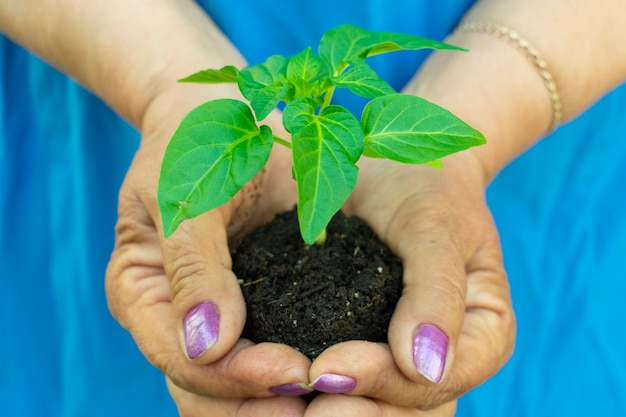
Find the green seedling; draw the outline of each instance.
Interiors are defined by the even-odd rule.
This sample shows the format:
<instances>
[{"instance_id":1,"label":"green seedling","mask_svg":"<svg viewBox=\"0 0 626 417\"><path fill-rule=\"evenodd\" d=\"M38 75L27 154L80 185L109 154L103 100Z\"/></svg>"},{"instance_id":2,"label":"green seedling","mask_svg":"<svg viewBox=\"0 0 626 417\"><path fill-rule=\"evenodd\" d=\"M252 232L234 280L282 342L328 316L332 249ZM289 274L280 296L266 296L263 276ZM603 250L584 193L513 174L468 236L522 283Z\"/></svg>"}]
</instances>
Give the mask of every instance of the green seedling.
<instances>
[{"instance_id":1,"label":"green seedling","mask_svg":"<svg viewBox=\"0 0 626 417\"><path fill-rule=\"evenodd\" d=\"M194 109L183 119L168 145L163 159L157 195L165 237L171 235L183 220L192 218L226 203L267 163L274 142L291 148L293 163L292 174L296 182L298 194L297 209L301 234L306 244L312 244L324 231L331 218L343 205L354 189L358 173L357 162L361 156L390 159L402 163L440 165L439 158L486 142L483 135L448 111L420 97L398 93L365 62L369 56L401 50L433 49L438 50L463 50L457 47L421 37L398 33L373 32L351 25L343 25L324 33L316 54L310 46L292 57L273 55L263 63L239 69L232 66L201 71L179 81L202 83L236 83L248 103L232 99L220 99L207 102ZM346 88L355 94L369 99L363 110L360 120L346 108L330 103L336 88ZM259 123L283 102L282 122L291 138L276 138L268 126Z\"/></svg>"}]
</instances>

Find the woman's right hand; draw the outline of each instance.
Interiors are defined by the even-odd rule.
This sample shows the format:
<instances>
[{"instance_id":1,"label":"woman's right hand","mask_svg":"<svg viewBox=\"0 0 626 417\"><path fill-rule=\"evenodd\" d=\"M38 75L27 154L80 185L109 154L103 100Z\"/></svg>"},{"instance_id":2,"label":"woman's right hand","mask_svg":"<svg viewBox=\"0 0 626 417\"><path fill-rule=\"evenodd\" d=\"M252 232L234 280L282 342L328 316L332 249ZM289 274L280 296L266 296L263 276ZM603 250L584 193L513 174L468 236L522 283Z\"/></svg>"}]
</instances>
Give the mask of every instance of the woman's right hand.
<instances>
[{"instance_id":1,"label":"woman's right hand","mask_svg":"<svg viewBox=\"0 0 626 417\"><path fill-rule=\"evenodd\" d=\"M184 221L169 238L164 239L156 199L157 183L164 149L183 116L196 105L209 99L197 92L207 90L194 86L176 85L173 93L159 98L152 104L142 125L143 139L119 194L119 218L116 229L116 243L107 272L106 283L107 297L112 314L131 334L145 357L167 376L170 390L183 416L199 415L199 410L210 406L212 416L277 415L278 411L290 410L291 415L301 415L304 405L300 398L277 397L269 388L308 382L309 360L296 350L285 345L262 343L256 345L240 337L246 318L245 304L236 278L232 271L228 240L234 236L272 217L274 213L292 206L295 201L295 189L290 173L290 155L286 149L275 147L267 167L227 204L193 219ZM264 123L270 124L276 134L285 135L276 114L269 117Z\"/></svg>"}]
</instances>

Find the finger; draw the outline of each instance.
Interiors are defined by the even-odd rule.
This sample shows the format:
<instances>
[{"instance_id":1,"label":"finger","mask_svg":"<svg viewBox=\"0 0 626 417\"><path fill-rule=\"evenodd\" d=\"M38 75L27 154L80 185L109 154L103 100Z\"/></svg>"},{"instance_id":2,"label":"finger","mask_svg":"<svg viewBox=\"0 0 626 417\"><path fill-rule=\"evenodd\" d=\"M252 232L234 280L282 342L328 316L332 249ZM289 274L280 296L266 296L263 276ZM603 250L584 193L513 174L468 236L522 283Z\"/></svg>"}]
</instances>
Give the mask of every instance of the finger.
<instances>
[{"instance_id":1,"label":"finger","mask_svg":"<svg viewBox=\"0 0 626 417\"><path fill-rule=\"evenodd\" d=\"M456 233L455 215L448 210L445 204L420 204L407 202L397 211L395 219L387 231L386 240L391 242L392 248L403 261L403 291L394 312L388 332L389 344L400 369L411 380L425 385L439 383L444 376L444 372L453 364L456 344L464 321L466 289L466 246Z\"/></svg>"},{"instance_id":2,"label":"finger","mask_svg":"<svg viewBox=\"0 0 626 417\"><path fill-rule=\"evenodd\" d=\"M448 372L445 378L438 384L416 382L406 376L398 367L390 349L387 344L358 341L349 341L332 346L322 353L311 366L310 375L311 380L323 380L327 375L332 375L334 381L343 379L352 381L352 385L344 384L341 392L347 395L370 397L401 406L423 409L430 409L449 402L493 375L506 361L512 352L514 336L514 321L510 308L505 308L505 313L497 314L497 308L489 309L472 307L468 310L465 323L459 338L454 365ZM481 303L485 303L483 292L476 289L476 298L482 298ZM315 387L325 391L325 386ZM493 305L502 303L498 301Z\"/></svg>"},{"instance_id":3,"label":"finger","mask_svg":"<svg viewBox=\"0 0 626 417\"><path fill-rule=\"evenodd\" d=\"M309 360L294 349L284 345L272 344L253 345L250 341L240 340L227 354L207 366L191 362L181 350L176 331L178 324L175 318L172 307L167 298L169 287L165 276L135 275L142 269L136 268L121 274L107 286L109 298L119 300L111 311L131 333L141 351L151 363L161 370L180 386L190 391L203 395L246 398L273 395L269 388L308 381ZM122 307L121 302L134 301L129 306Z\"/></svg>"},{"instance_id":4,"label":"finger","mask_svg":"<svg viewBox=\"0 0 626 417\"><path fill-rule=\"evenodd\" d=\"M255 345L245 340L238 341L233 348L222 357L207 365L197 364L189 360L181 350L176 331L178 326L172 307L166 297L169 289L165 275L140 277L127 272L121 274L118 281L120 285L110 284L109 289L109 298L124 300L133 299L134 303L122 309L123 313L115 314L131 333L143 354L178 385L186 390L202 395L218 396L231 398L264 397L272 395L271 387L308 381L309 360L294 349L284 345L272 344L263 344ZM134 296L117 295L117 291L129 294L142 293Z\"/></svg>"},{"instance_id":5,"label":"finger","mask_svg":"<svg viewBox=\"0 0 626 417\"><path fill-rule=\"evenodd\" d=\"M350 378L353 382L352 386L348 386L340 392L350 396L360 396L375 399L401 407L414 408L423 410L432 409L457 398L443 387L432 384L425 384L416 382L405 376L395 363L394 358L387 344L358 341L348 341L331 347L321 354L311 367L311 379L316 378L313 386L318 390L325 391L326 386L315 386L328 375Z\"/></svg>"},{"instance_id":6,"label":"finger","mask_svg":"<svg viewBox=\"0 0 626 417\"><path fill-rule=\"evenodd\" d=\"M218 208L182 222L171 236L161 240L165 272L170 282L171 302L180 324L179 329L181 344L189 359L199 364L211 363L229 350L239 338L246 320L245 304L239 284L233 272L229 243L235 244L243 233L266 218L275 208L280 207L280 199L260 193L267 188L267 168L265 168L241 188L229 202ZM276 170L285 169L279 162L284 159L277 150L271 154L272 161L269 186L275 185ZM151 217L160 230L160 214L153 211L156 206L152 195L143 195L144 205L152 209Z\"/></svg>"},{"instance_id":7,"label":"finger","mask_svg":"<svg viewBox=\"0 0 626 417\"><path fill-rule=\"evenodd\" d=\"M306 405L303 399L288 397L275 397L260 399L229 399L205 397L197 395L182 389L168 379L167 382L168 388L178 408L179 413L181 417L203 417L207 416L216 417L255 417L259 416L276 417L299 417L303 416Z\"/></svg>"},{"instance_id":8,"label":"finger","mask_svg":"<svg viewBox=\"0 0 626 417\"><path fill-rule=\"evenodd\" d=\"M370 396L390 403L413 407L430 408L453 400L492 375L505 363L512 351L515 328L508 287L502 265L498 242L496 238L487 240L469 260L460 259L459 251L451 245L445 250L422 245L404 246L407 253L414 247L415 253L405 257L405 279L412 284L407 285L393 317L388 336L391 349L387 345L359 342L349 342L329 348L312 364L310 376L312 380L327 374L346 376L356 381L354 388L346 392L350 395ZM446 272L456 257L456 264L464 265L462 272L447 272L448 276L457 275L458 283L449 281ZM438 277L441 269L444 275L443 283L428 277ZM420 323L426 323L427 334L420 333ZM424 268L424 264L434 266L435 270ZM452 363L450 352L457 353ZM439 300L457 300L451 304ZM440 298L433 298L440 291ZM401 230L412 230L407 226ZM455 349L449 347L453 342ZM425 343L420 337L427 339ZM436 384L437 376L441 376Z\"/></svg>"},{"instance_id":9,"label":"finger","mask_svg":"<svg viewBox=\"0 0 626 417\"><path fill-rule=\"evenodd\" d=\"M366 220L378 235L403 262L403 293L396 307L389 330L388 339L400 368L411 380L423 383L438 383L444 376L445 370L453 363L455 347L461 328L465 311L466 278L465 265L469 256L467 236L462 233L468 227L460 222L467 216L460 214L446 193L450 183L441 173L419 167L398 168L376 161L369 165L363 176L362 186L352 203L357 213ZM417 178L421 181L420 185L416 184Z\"/></svg>"},{"instance_id":10,"label":"finger","mask_svg":"<svg viewBox=\"0 0 626 417\"><path fill-rule=\"evenodd\" d=\"M190 359L200 363L209 363L221 357L232 348L239 338L245 322L245 305L236 279L230 268L230 260L226 232L227 219L221 210L214 210L191 220L184 221L170 238L164 240L157 213L149 213L145 208L156 208L153 194L146 193L142 198L130 186L137 181L137 171L131 170L120 195L118 222L116 228L116 247L111 260L120 259L120 268L111 276L124 272L126 267L138 265L155 269L155 274L167 276L169 281L169 291L160 294L160 299L169 303L178 322L175 332L179 338L182 350ZM150 258L136 259L149 250Z\"/></svg>"},{"instance_id":11,"label":"finger","mask_svg":"<svg viewBox=\"0 0 626 417\"><path fill-rule=\"evenodd\" d=\"M396 307L388 332L388 340L397 362L405 375L417 382L426 382L439 383L443 377L446 366L452 365L455 348L464 318L466 285L465 276L465 263L456 245L448 240L446 236L438 236L437 232L414 230L415 241L402 257L404 269L404 283L402 295Z\"/></svg>"},{"instance_id":12,"label":"finger","mask_svg":"<svg viewBox=\"0 0 626 417\"><path fill-rule=\"evenodd\" d=\"M509 357L514 333L511 303L498 240L489 215L485 214L482 218L485 225L479 229L483 232L480 241L449 232L449 222L430 221L437 226L432 230L413 229L413 234L419 242L400 250L404 265L404 290L391 321L388 335L389 345L399 369L410 379L419 383L445 383L444 387L435 390L450 395L441 397L443 401L450 400L480 383L497 371ZM459 351L463 356L463 362L457 363ZM408 226L402 230L412 231ZM478 246L472 245L478 241Z\"/></svg>"},{"instance_id":13,"label":"finger","mask_svg":"<svg viewBox=\"0 0 626 417\"><path fill-rule=\"evenodd\" d=\"M248 342L238 341L241 326L233 326L227 317L237 315L229 304L223 292L216 303L222 316L227 318L219 323L219 337L229 341L218 354L213 354L211 365L190 361L185 350L181 348L180 337L181 319L176 315L172 302L170 286L163 269L162 253L156 230L139 219L134 221L121 220L122 227L118 227L118 241L107 270L107 294L111 311L121 324L130 331L143 354L157 367L167 374L181 387L200 394L236 397L267 396L272 395L268 388L288 384L308 382L308 359L294 349L281 345L271 345L265 344L253 346Z\"/></svg>"},{"instance_id":14,"label":"finger","mask_svg":"<svg viewBox=\"0 0 626 417\"><path fill-rule=\"evenodd\" d=\"M237 279L232 271L224 221L217 210L183 222L172 236L167 239L162 240L163 262L170 286L171 305L178 324L177 329L183 350L189 358L199 364L208 364L221 357L230 350L240 337L246 318L245 305Z\"/></svg>"},{"instance_id":15,"label":"finger","mask_svg":"<svg viewBox=\"0 0 626 417\"><path fill-rule=\"evenodd\" d=\"M447 371L446 377L438 384L416 380L408 376L397 364L397 360L388 345L355 341L347 342L333 346L321 354L311 367L310 378L314 380L322 375L341 375L354 380L353 389L342 391L350 395L357 395L373 397L395 404L412 407L429 408L448 402L484 381L501 368L512 353L515 335L515 323L505 278L502 273L474 268L476 261L468 264L468 288L466 300L466 312L464 322L458 338L454 363ZM404 347L409 357L413 350L410 338L406 338ZM494 255L488 255L487 259L495 259Z\"/></svg>"},{"instance_id":16,"label":"finger","mask_svg":"<svg viewBox=\"0 0 626 417\"><path fill-rule=\"evenodd\" d=\"M434 409L428 410L421 410L412 408L408 408L386 403L382 401L366 397L324 394L317 397L313 400L306 410L305 417L325 417L329 416L358 417L453 417L456 409L456 402L452 401Z\"/></svg>"},{"instance_id":17,"label":"finger","mask_svg":"<svg viewBox=\"0 0 626 417\"><path fill-rule=\"evenodd\" d=\"M468 289L466 299L466 312L465 321L456 351L455 365L448 384L451 388L455 387L462 387L466 390L478 385L497 372L508 360L512 354L515 344L516 326L509 288L504 271L497 267L489 268L483 268L487 263L480 260L482 252L477 255L468 265ZM486 255L484 259L495 259L495 255ZM490 248L485 248L483 252L489 252Z\"/></svg>"}]
</instances>

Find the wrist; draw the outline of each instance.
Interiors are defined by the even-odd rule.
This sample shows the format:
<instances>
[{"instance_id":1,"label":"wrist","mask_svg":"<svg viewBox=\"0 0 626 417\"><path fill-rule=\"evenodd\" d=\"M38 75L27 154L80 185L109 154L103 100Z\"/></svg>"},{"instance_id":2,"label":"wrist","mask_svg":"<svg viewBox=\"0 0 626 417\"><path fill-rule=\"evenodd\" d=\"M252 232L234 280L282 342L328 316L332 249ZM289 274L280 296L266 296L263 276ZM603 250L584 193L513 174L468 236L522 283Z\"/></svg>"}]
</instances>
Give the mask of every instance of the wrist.
<instances>
[{"instance_id":1,"label":"wrist","mask_svg":"<svg viewBox=\"0 0 626 417\"><path fill-rule=\"evenodd\" d=\"M487 138L487 144L461 152L479 162L487 184L504 166L530 146L548 130L552 120L552 109L543 81L535 69L520 52L501 40L481 33L453 33L446 42L468 49L468 52L436 52L429 58L406 88L406 92L420 96L447 109L481 132Z\"/></svg>"},{"instance_id":2,"label":"wrist","mask_svg":"<svg viewBox=\"0 0 626 417\"><path fill-rule=\"evenodd\" d=\"M167 97L188 110L201 103L199 95L191 90L203 90L197 85L183 86L176 81L202 69L220 67L226 65L245 66L245 60L220 30L195 2L178 2L142 0L118 7L126 13L121 14L106 2L97 2L104 9L95 24L97 30L83 29L94 45L91 51L74 53L84 64L72 65L68 72L76 75L80 81L110 105L118 114L143 131L149 113L164 108L162 97ZM125 16L143 16L150 15L150 19L135 21ZM209 91L211 87L205 86L204 90ZM173 107L168 110L176 112Z\"/></svg>"},{"instance_id":3,"label":"wrist","mask_svg":"<svg viewBox=\"0 0 626 417\"><path fill-rule=\"evenodd\" d=\"M156 90L150 97L143 108L137 125L143 136L144 140L152 137L150 133L156 130L171 136L185 116L196 107L206 102L217 99L228 98L243 100L236 84L213 84L183 83L172 81L161 89Z\"/></svg>"},{"instance_id":4,"label":"wrist","mask_svg":"<svg viewBox=\"0 0 626 417\"><path fill-rule=\"evenodd\" d=\"M181 120L190 111L197 106L209 100L220 98L230 98L243 99L236 84L216 84L180 83L178 80L206 68L218 68L228 65L233 65L241 69L246 65L244 60L229 43L215 49L201 46L184 48L178 55L170 60L172 64L156 61L143 81L127 88L121 87L120 91L134 91L137 97L129 97L127 102L130 121L143 132L149 127L152 121L160 122L164 118ZM124 82L132 85L133 79L128 77ZM225 39L219 40L228 43Z\"/></svg>"}]
</instances>

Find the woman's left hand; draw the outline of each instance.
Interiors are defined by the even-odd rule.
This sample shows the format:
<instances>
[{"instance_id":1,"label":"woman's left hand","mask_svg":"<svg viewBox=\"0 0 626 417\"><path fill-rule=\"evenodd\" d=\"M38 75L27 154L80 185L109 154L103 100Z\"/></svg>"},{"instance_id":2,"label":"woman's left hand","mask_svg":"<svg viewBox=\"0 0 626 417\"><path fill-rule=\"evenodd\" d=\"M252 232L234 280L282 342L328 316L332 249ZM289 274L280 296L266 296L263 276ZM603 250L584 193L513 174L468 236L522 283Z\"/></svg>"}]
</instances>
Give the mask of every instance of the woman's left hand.
<instances>
[{"instance_id":1,"label":"woman's left hand","mask_svg":"<svg viewBox=\"0 0 626 417\"><path fill-rule=\"evenodd\" d=\"M404 268L404 288L389 328L388 344L352 341L333 346L321 354L311 367L310 379L329 373L353 377L357 384L346 396L319 398L309 408L306 415L315 415L315 409L348 409L348 403L362 411L358 416L423 415L419 410L436 410L434 415L452 415L459 396L492 376L506 361L512 353L515 335L515 321L497 231L484 199L484 177L477 161L468 151L446 158L444 168L404 165L389 161L366 159L362 160L359 184L346 207L348 211L363 217L379 236L402 260Z\"/></svg>"}]
</instances>

